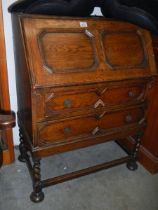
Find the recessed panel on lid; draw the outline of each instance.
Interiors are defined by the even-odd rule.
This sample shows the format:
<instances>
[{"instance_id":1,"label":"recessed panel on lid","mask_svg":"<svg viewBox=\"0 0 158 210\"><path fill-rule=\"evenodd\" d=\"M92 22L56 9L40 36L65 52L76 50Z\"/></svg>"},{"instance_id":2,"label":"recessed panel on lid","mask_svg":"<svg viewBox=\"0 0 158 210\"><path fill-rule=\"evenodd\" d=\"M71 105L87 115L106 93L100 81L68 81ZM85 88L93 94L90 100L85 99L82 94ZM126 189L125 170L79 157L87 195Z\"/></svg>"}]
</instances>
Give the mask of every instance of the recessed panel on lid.
<instances>
[{"instance_id":1,"label":"recessed panel on lid","mask_svg":"<svg viewBox=\"0 0 158 210\"><path fill-rule=\"evenodd\" d=\"M142 71L145 66L146 66L147 60L146 62L146 57L143 46L143 41L141 35L138 34L140 33L130 31L128 32L118 32L120 31L114 33L110 32L107 33L105 31L102 36L102 45L104 50L105 62L112 70L121 69L125 69L142 68Z\"/></svg>"},{"instance_id":2,"label":"recessed panel on lid","mask_svg":"<svg viewBox=\"0 0 158 210\"><path fill-rule=\"evenodd\" d=\"M61 31L56 31L48 32L44 32L40 34L39 39L40 53L45 69L50 73L65 73L83 71L90 71L94 70L97 64L97 60L95 47L93 41L93 39L88 37L84 32L78 31Z\"/></svg>"}]
</instances>

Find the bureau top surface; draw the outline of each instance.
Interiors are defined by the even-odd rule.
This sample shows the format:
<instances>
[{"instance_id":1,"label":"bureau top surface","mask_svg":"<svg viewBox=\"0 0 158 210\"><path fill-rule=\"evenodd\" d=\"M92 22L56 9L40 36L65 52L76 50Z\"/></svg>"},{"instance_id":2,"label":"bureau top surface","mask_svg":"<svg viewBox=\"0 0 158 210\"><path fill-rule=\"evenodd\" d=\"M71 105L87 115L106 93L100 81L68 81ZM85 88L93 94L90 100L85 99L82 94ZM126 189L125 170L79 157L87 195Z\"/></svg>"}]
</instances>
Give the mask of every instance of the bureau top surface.
<instances>
[{"instance_id":1,"label":"bureau top surface","mask_svg":"<svg viewBox=\"0 0 158 210\"><path fill-rule=\"evenodd\" d=\"M152 45L152 40L149 32L137 26L127 23L116 21L112 21L102 18L73 18L37 16L20 15L18 17L21 29L21 36L24 40L25 58L27 62L32 86L36 87L53 86L88 83L122 80L136 78L142 78L156 75L156 71L155 62Z\"/></svg>"}]
</instances>

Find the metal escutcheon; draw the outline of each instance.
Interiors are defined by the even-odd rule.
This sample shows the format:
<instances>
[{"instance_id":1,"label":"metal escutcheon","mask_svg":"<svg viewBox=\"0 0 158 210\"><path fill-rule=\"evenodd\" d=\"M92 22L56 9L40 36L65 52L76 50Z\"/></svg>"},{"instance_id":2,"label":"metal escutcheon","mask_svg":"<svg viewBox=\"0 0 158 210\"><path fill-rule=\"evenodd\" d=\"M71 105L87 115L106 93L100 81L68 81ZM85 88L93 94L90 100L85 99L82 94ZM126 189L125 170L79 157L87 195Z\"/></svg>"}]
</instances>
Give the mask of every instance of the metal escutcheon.
<instances>
[{"instance_id":1,"label":"metal escutcheon","mask_svg":"<svg viewBox=\"0 0 158 210\"><path fill-rule=\"evenodd\" d=\"M132 116L131 115L127 115L125 118L125 122L128 123L132 122Z\"/></svg>"},{"instance_id":2,"label":"metal escutcheon","mask_svg":"<svg viewBox=\"0 0 158 210\"><path fill-rule=\"evenodd\" d=\"M128 96L132 98L135 97L135 93L131 91L129 91L128 94Z\"/></svg>"},{"instance_id":3,"label":"metal escutcheon","mask_svg":"<svg viewBox=\"0 0 158 210\"><path fill-rule=\"evenodd\" d=\"M71 128L67 127L65 128L64 129L64 133L67 134L71 133Z\"/></svg>"},{"instance_id":4,"label":"metal escutcheon","mask_svg":"<svg viewBox=\"0 0 158 210\"><path fill-rule=\"evenodd\" d=\"M72 106L72 101L69 99L65 99L64 102L64 106L68 108Z\"/></svg>"}]
</instances>

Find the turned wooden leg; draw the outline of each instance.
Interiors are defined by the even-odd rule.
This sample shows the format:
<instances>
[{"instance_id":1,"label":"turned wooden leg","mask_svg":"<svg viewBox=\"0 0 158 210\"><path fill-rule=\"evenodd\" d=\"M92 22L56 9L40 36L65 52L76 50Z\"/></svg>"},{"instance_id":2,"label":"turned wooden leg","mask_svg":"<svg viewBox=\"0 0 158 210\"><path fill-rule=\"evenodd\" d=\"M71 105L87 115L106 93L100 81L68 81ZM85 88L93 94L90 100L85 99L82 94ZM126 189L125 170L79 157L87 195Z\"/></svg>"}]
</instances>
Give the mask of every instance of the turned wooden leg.
<instances>
[{"instance_id":1,"label":"turned wooden leg","mask_svg":"<svg viewBox=\"0 0 158 210\"><path fill-rule=\"evenodd\" d=\"M20 142L19 147L20 154L18 158L19 161L22 162L26 162L27 151L25 146L24 143L23 135L21 131L21 129L19 129L19 138Z\"/></svg>"},{"instance_id":2,"label":"turned wooden leg","mask_svg":"<svg viewBox=\"0 0 158 210\"><path fill-rule=\"evenodd\" d=\"M135 140L136 144L135 142L135 146L132 154L131 155L130 159L127 163L127 167L128 169L133 171L137 169L138 167L137 162L136 164L137 159L140 146L141 142L142 133L141 133L139 134L138 134Z\"/></svg>"},{"instance_id":3,"label":"turned wooden leg","mask_svg":"<svg viewBox=\"0 0 158 210\"><path fill-rule=\"evenodd\" d=\"M32 201L36 203L41 202L44 198L44 193L42 191L41 177L40 170L40 159L33 159L34 164L33 167L33 191L30 196L31 201Z\"/></svg>"}]
</instances>

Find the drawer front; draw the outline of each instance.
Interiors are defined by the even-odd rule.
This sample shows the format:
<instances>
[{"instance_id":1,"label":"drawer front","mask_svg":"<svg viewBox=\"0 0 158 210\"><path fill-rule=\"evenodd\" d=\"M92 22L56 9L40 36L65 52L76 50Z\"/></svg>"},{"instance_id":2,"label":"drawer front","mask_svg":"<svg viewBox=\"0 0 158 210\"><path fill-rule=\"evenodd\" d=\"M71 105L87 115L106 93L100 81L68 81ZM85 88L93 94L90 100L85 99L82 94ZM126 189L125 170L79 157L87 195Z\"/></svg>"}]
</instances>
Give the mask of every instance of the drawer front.
<instances>
[{"instance_id":1,"label":"drawer front","mask_svg":"<svg viewBox=\"0 0 158 210\"><path fill-rule=\"evenodd\" d=\"M144 114L143 109L139 108L135 109L127 110L123 112L119 112L108 114L104 113L97 113L96 115L85 117L79 118L75 118L63 120L56 122L39 123L38 126L38 141L39 146L51 143L66 142L70 141L70 140L82 137L89 137L101 134L102 135L108 131L110 129L114 128L114 129L131 124L139 123L139 124L144 121L144 117L143 119Z\"/></svg>"},{"instance_id":2,"label":"drawer front","mask_svg":"<svg viewBox=\"0 0 158 210\"><path fill-rule=\"evenodd\" d=\"M145 86L144 82L139 84L123 85L122 86L118 85L110 86L97 86L86 87L88 86L65 88L64 90L59 88L55 88L50 91L43 94L43 99L39 99L37 102L37 117L39 121L45 118L51 117L55 118L62 117L75 116L95 112L99 110L106 110L113 109L113 107L121 106L125 106L138 103L144 100L145 90ZM39 106L40 101L43 101L43 105Z\"/></svg>"}]
</instances>

